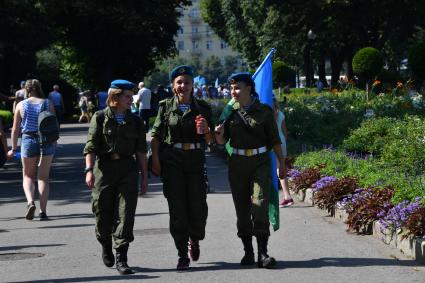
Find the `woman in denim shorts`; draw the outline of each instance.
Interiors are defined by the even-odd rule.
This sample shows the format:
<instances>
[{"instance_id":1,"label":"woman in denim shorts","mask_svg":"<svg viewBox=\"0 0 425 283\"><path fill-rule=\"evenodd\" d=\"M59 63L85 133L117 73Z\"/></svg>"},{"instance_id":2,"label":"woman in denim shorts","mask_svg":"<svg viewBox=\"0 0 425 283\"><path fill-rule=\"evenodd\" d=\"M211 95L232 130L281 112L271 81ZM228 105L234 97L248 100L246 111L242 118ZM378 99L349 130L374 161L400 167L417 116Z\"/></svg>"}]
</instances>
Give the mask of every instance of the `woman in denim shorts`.
<instances>
[{"instance_id":1,"label":"woman in denim shorts","mask_svg":"<svg viewBox=\"0 0 425 283\"><path fill-rule=\"evenodd\" d=\"M38 114L47 108L50 112L55 113L53 103L44 97L39 80L31 79L33 80L27 80L25 86L29 94L29 98L18 103L14 115L14 119L12 131L12 148L8 153L8 157L12 158L16 152L17 148L18 137L22 132L21 145L21 158L23 169L23 187L28 204L27 205L26 220L33 220L36 208L34 201L34 192L35 190L34 181L36 177L38 181L38 188L40 199L40 207L39 220L48 220L46 210L49 192L49 175L51 163L55 152L55 144L43 145L42 147L38 142Z\"/></svg>"}]
</instances>

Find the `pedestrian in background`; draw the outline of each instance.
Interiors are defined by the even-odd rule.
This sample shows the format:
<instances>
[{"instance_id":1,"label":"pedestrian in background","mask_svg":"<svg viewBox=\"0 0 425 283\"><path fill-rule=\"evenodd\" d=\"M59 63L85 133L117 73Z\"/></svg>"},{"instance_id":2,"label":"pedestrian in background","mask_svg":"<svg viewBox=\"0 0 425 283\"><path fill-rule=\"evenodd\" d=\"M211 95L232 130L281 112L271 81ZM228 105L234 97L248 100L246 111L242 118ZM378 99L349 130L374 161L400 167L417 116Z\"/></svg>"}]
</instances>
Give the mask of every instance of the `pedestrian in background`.
<instances>
[{"instance_id":1,"label":"pedestrian in background","mask_svg":"<svg viewBox=\"0 0 425 283\"><path fill-rule=\"evenodd\" d=\"M255 263L252 241L252 236L257 237L258 253L257 267L271 268L276 265L275 258L269 256L267 252L268 240L270 235L268 210L270 198L270 189L272 185L271 166L269 152L273 149L277 156L280 164L279 169L279 178L283 178L285 166L278 132L272 109L268 106L259 102L258 95L255 91L255 84L249 73L238 73L228 77L231 88L231 94L237 103L235 109L225 123L215 127L217 144L225 144L229 139L233 152L229 160L229 182L236 211L238 235L242 240L245 253L241 261L241 265L251 265Z\"/></svg>"},{"instance_id":2,"label":"pedestrian in background","mask_svg":"<svg viewBox=\"0 0 425 283\"><path fill-rule=\"evenodd\" d=\"M147 88L143 82L140 82L138 86L139 89L138 94L138 98L137 102L139 105L139 116L141 117L145 124L145 129L147 133L149 130L149 119L151 116L151 94L152 96L151 90Z\"/></svg>"},{"instance_id":3,"label":"pedestrian in background","mask_svg":"<svg viewBox=\"0 0 425 283\"><path fill-rule=\"evenodd\" d=\"M105 91L98 91L97 94L98 110L101 110L107 107L106 101L108 96L108 93Z\"/></svg>"},{"instance_id":4,"label":"pedestrian in background","mask_svg":"<svg viewBox=\"0 0 425 283\"><path fill-rule=\"evenodd\" d=\"M80 92L79 95L79 99L78 103L81 113L79 119L79 123L82 123L83 121L86 123L90 122L88 108L88 103L86 95L85 97L85 92Z\"/></svg>"},{"instance_id":5,"label":"pedestrian in background","mask_svg":"<svg viewBox=\"0 0 425 283\"><path fill-rule=\"evenodd\" d=\"M92 209L96 217L96 237L102 247L102 257L104 264L108 267L112 267L115 262L112 247L112 239L114 240L116 253L116 268L121 275L133 273L127 263L127 254L130 242L134 240L133 231L138 194L138 176L139 168L142 170L145 190L147 190L147 165L146 154L147 150L145 130L140 118L130 112L130 108L133 101L132 95L135 84L125 80L114 80L108 90L107 109L96 112L91 121L86 144L84 150L86 165L85 171L87 186L92 189Z\"/></svg>"},{"instance_id":6,"label":"pedestrian in background","mask_svg":"<svg viewBox=\"0 0 425 283\"><path fill-rule=\"evenodd\" d=\"M41 87L41 83L35 79L31 79L26 81L25 87L28 94L28 98L18 103L15 110L11 137L12 143L12 147L8 154L9 159L13 158L17 151L18 139L22 132L21 143L21 158L23 169L23 186L27 202L27 211L25 217L28 220L33 220L36 207L34 201L35 181L37 179L40 204L39 220L48 220L47 211L47 205L49 193L49 176L51 164L55 150L55 143L40 145L38 138L38 117L41 111L48 110L54 114L55 110L52 102L44 98L44 94Z\"/></svg>"},{"instance_id":7,"label":"pedestrian in background","mask_svg":"<svg viewBox=\"0 0 425 283\"><path fill-rule=\"evenodd\" d=\"M188 250L192 261L198 261L200 254L199 241L204 239L208 209L206 199L206 186L204 175L205 153L204 149L206 143L211 143L213 138L209 128L213 125L211 119L212 114L211 107L205 102L194 97L194 90L193 71L191 67L183 65L175 68L170 74L174 97L160 101L158 114L152 130L152 172L160 175L163 182L163 192L168 201L170 220L170 231L178 251L178 257L177 270L185 270L189 268L190 260L188 256Z\"/></svg>"},{"instance_id":8,"label":"pedestrian in background","mask_svg":"<svg viewBox=\"0 0 425 283\"><path fill-rule=\"evenodd\" d=\"M280 109L279 103L275 97L273 97L273 106L274 114L280 139L282 144L281 143L282 154L286 160L287 154L287 131L285 117L284 113ZM279 204L280 207L284 207L293 205L294 203L289 191L289 186L287 177L285 176L284 178L279 180L282 188L283 197ZM280 163L277 161L277 170L279 170Z\"/></svg>"},{"instance_id":9,"label":"pedestrian in background","mask_svg":"<svg viewBox=\"0 0 425 283\"><path fill-rule=\"evenodd\" d=\"M13 104L13 113L15 113L15 110L18 103L23 100L27 98L28 98L28 94L26 89L25 88L25 80L22 80L20 84L21 89L17 90L15 93L15 100Z\"/></svg>"},{"instance_id":10,"label":"pedestrian in background","mask_svg":"<svg viewBox=\"0 0 425 283\"><path fill-rule=\"evenodd\" d=\"M50 92L48 97L52 102L54 106L59 126L60 126L61 123L63 118L64 108L63 96L62 95L59 91L59 84L58 86L57 84L53 86L53 90L54 91Z\"/></svg>"}]
</instances>

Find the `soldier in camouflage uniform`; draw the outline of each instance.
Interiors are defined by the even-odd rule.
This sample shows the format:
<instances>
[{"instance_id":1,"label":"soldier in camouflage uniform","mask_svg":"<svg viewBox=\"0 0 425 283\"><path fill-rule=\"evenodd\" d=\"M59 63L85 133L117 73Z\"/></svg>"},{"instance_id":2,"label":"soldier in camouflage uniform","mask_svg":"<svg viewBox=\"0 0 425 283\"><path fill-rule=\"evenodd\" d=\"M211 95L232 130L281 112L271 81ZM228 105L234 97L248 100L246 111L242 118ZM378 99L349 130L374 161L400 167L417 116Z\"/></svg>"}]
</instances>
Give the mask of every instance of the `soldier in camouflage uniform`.
<instances>
[{"instance_id":1,"label":"soldier in camouflage uniform","mask_svg":"<svg viewBox=\"0 0 425 283\"><path fill-rule=\"evenodd\" d=\"M206 199L206 186L204 175L205 152L204 154L205 143L211 142L213 138L212 132L210 132L212 111L209 105L204 101L196 99L193 95L193 69L184 65L175 68L170 75L174 96L160 102L158 114L152 130L152 173L160 174L163 184L163 191L168 202L170 218L170 231L178 251L179 260L177 266L177 270L184 270L189 268L190 260L188 256L188 252L193 261L197 261L200 254L199 241L205 238L205 229L208 211Z\"/></svg>"},{"instance_id":2,"label":"soldier in camouflage uniform","mask_svg":"<svg viewBox=\"0 0 425 283\"><path fill-rule=\"evenodd\" d=\"M235 109L227 120L215 128L217 144L223 144L229 140L233 151L229 161L229 180L236 212L238 235L242 240L244 246L245 254L241 261L241 265L251 265L255 263L252 241L252 236L257 237L258 251L258 267L270 268L276 264L275 259L267 254L268 239L270 235L268 211L271 184L271 173L269 151L274 150L281 165L279 171L279 177L284 178L284 161L280 145L281 143L272 110L269 106L259 102L258 96L255 92L255 85L249 73L237 73L228 78L231 85L231 94L236 102Z\"/></svg>"},{"instance_id":3,"label":"soldier in camouflage uniform","mask_svg":"<svg viewBox=\"0 0 425 283\"><path fill-rule=\"evenodd\" d=\"M129 274L133 272L127 264L127 253L129 245L134 239L133 230L138 194L138 176L139 168L143 171L143 182L142 187L147 190L147 165L146 154L147 150L145 130L140 118L132 114L129 110L131 106L134 84L124 80L116 80L111 83L107 101L108 107L95 113L91 121L87 141L84 150L86 162L86 183L92 190L92 209L96 217L96 236L102 247L102 258L105 265L111 268L114 264L114 255L112 249L112 237L115 243L116 255L116 267L120 274Z\"/></svg>"}]
</instances>

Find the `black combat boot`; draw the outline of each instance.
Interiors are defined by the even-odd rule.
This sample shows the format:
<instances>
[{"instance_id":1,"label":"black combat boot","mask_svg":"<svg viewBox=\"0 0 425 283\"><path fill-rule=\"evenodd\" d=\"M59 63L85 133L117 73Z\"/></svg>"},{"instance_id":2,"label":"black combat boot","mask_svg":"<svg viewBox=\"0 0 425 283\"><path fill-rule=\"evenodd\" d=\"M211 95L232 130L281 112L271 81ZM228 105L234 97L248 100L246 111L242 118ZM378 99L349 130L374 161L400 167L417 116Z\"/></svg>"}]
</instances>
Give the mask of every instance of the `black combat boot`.
<instances>
[{"instance_id":1,"label":"black combat boot","mask_svg":"<svg viewBox=\"0 0 425 283\"><path fill-rule=\"evenodd\" d=\"M253 248L252 241L252 237L242 237L242 240L244 247L245 254L241 260L240 265L245 266L251 265L255 264L255 261Z\"/></svg>"},{"instance_id":2,"label":"black combat boot","mask_svg":"<svg viewBox=\"0 0 425 283\"><path fill-rule=\"evenodd\" d=\"M107 242L109 243L101 243L102 247L102 258L103 262L107 267L111 267L114 265L115 261L114 255L112 249L112 242Z\"/></svg>"},{"instance_id":3,"label":"black combat boot","mask_svg":"<svg viewBox=\"0 0 425 283\"><path fill-rule=\"evenodd\" d=\"M123 275L132 274L133 272L129 267L127 264L127 259L128 245L124 245L116 249L116 268L121 275Z\"/></svg>"},{"instance_id":4,"label":"black combat boot","mask_svg":"<svg viewBox=\"0 0 425 283\"><path fill-rule=\"evenodd\" d=\"M268 236L257 236L258 252L258 267L263 268L271 268L275 266L276 264L276 260L272 257L271 257L267 254Z\"/></svg>"}]
</instances>

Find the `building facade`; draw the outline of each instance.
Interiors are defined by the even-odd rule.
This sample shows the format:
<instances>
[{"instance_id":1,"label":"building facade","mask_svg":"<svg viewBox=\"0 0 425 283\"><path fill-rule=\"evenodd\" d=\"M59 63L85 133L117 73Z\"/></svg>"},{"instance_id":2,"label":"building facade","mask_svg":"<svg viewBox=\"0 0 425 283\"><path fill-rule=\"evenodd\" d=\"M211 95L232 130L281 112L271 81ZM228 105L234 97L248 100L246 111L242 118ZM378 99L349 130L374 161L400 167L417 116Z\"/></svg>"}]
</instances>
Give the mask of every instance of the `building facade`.
<instances>
[{"instance_id":1,"label":"building facade","mask_svg":"<svg viewBox=\"0 0 425 283\"><path fill-rule=\"evenodd\" d=\"M180 18L179 23L180 28L175 39L177 49L179 53L179 57L189 61L195 57L196 57L203 63L208 57L215 56L219 58L223 64L225 56L231 56L238 57L241 64L242 62L238 53L232 50L228 44L219 38L213 31L206 22L203 21L200 10L200 0L192 0L192 5L188 6L183 9L183 16Z\"/></svg>"}]
</instances>

